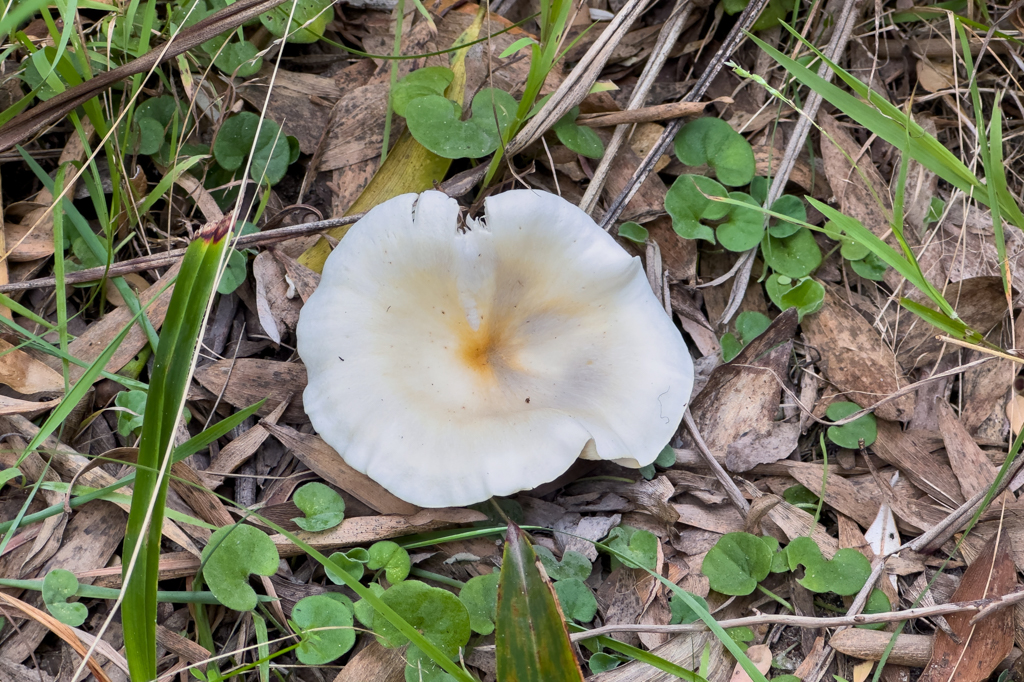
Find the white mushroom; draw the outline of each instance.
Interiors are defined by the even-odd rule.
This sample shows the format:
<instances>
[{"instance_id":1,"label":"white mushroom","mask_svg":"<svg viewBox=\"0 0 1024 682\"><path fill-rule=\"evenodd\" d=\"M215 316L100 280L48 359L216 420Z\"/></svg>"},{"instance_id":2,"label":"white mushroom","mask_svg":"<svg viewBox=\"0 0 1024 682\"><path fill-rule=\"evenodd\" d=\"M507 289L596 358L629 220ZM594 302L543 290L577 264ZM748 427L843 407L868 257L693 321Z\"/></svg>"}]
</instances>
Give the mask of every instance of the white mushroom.
<instances>
[{"instance_id":1,"label":"white mushroom","mask_svg":"<svg viewBox=\"0 0 1024 682\"><path fill-rule=\"evenodd\" d=\"M328 259L319 285L303 308L297 328L298 351L309 373L303 403L314 427L345 461L402 499L424 507L465 505L535 487L558 477L581 455L645 466L653 461L677 429L692 390L693 364L682 337L653 294L638 259L630 256L580 209L555 195L522 189L487 198L484 217L459 228L459 204L438 191L399 196L378 206L353 226Z\"/></svg>"}]
</instances>

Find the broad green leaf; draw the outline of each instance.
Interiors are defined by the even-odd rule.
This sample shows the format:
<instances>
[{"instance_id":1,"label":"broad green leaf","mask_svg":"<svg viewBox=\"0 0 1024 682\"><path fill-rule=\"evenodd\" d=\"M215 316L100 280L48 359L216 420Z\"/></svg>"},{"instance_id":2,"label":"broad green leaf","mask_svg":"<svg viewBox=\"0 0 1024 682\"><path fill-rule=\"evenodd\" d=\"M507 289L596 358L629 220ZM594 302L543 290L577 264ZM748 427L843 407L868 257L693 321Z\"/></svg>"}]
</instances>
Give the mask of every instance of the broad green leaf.
<instances>
[{"instance_id":1,"label":"broad green leaf","mask_svg":"<svg viewBox=\"0 0 1024 682\"><path fill-rule=\"evenodd\" d=\"M711 227L702 224L701 220L716 220L725 216L731 206L711 201L708 196L728 197L728 192L720 183L704 176L683 174L677 177L665 196L665 209L672 218L673 228L679 235L687 239L703 239L715 244L715 234Z\"/></svg>"},{"instance_id":2,"label":"broad green leaf","mask_svg":"<svg viewBox=\"0 0 1024 682\"><path fill-rule=\"evenodd\" d=\"M802 320L804 316L819 311L823 304L825 291L823 285L811 278L806 278L794 282L790 277L776 273L768 277L765 283L765 287L771 301L779 308L784 311L795 306L798 311L798 320Z\"/></svg>"},{"instance_id":3,"label":"broad green leaf","mask_svg":"<svg viewBox=\"0 0 1024 682\"><path fill-rule=\"evenodd\" d=\"M332 562L337 566L357 580L361 579L365 570L364 566L369 560L369 552L364 548L354 548L346 552L336 552L329 557ZM332 566L324 566L325 572L328 578L335 584L340 585L345 584L343 579L337 575L335 568Z\"/></svg>"},{"instance_id":4,"label":"broad green leaf","mask_svg":"<svg viewBox=\"0 0 1024 682\"><path fill-rule=\"evenodd\" d=\"M67 602L67 599L74 596L78 590L79 583L75 575L66 569L53 569L43 578L42 591L42 599L49 612L62 623L74 627L78 627L84 623L88 615L87 606L78 602Z\"/></svg>"},{"instance_id":5,"label":"broad green leaf","mask_svg":"<svg viewBox=\"0 0 1024 682\"><path fill-rule=\"evenodd\" d=\"M592 655L587 662L592 674L596 675L614 669L624 662L628 662L628 658L613 655L602 652L597 652Z\"/></svg>"},{"instance_id":6,"label":"broad green leaf","mask_svg":"<svg viewBox=\"0 0 1024 682\"><path fill-rule=\"evenodd\" d=\"M222 527L211 535L209 543L201 553L204 564L203 575L210 589L221 603L235 611L249 611L255 608L258 596L249 584L249 576L254 574L268 576L275 574L279 564L279 555L276 547L266 533L246 524Z\"/></svg>"},{"instance_id":7,"label":"broad green leaf","mask_svg":"<svg viewBox=\"0 0 1024 682\"><path fill-rule=\"evenodd\" d=\"M688 603L673 593L670 600L671 619L669 624L688 624L696 622L700 619L699 613L693 610ZM704 610L708 610L708 605L705 599L695 594L689 593L693 600L697 601Z\"/></svg>"},{"instance_id":8,"label":"broad green leaf","mask_svg":"<svg viewBox=\"0 0 1024 682\"><path fill-rule=\"evenodd\" d=\"M784 549L780 552L780 545L776 538L769 536L762 536L761 539L768 547L772 555L772 564L770 569L770 573L782 573L790 571Z\"/></svg>"},{"instance_id":9,"label":"broad green leaf","mask_svg":"<svg viewBox=\"0 0 1024 682\"><path fill-rule=\"evenodd\" d=\"M513 524L509 524L504 551L499 589L495 637L497 677L505 682L582 682L583 676L572 650L565 624L550 583L544 579L539 569L537 556L521 530Z\"/></svg>"},{"instance_id":10,"label":"broad green leaf","mask_svg":"<svg viewBox=\"0 0 1024 682\"><path fill-rule=\"evenodd\" d=\"M713 117L705 117L686 123L675 138L675 152L680 161L687 166L700 166L706 164L715 170L718 181L727 186L737 187L749 184L754 176L755 162L751 146L742 136L735 132L727 122Z\"/></svg>"},{"instance_id":11,"label":"broad green leaf","mask_svg":"<svg viewBox=\"0 0 1024 682\"><path fill-rule=\"evenodd\" d=\"M300 662L306 665L324 665L330 663L349 651L355 643L355 635L352 606L347 597L334 593L307 596L294 605L291 616L302 637L302 641L296 650L296 654Z\"/></svg>"},{"instance_id":12,"label":"broad green leaf","mask_svg":"<svg viewBox=\"0 0 1024 682\"><path fill-rule=\"evenodd\" d=\"M817 544L810 537L796 537L787 547L786 551L791 570L795 570L800 565L804 566L805 576L797 581L803 586L815 593L832 592L844 596L856 594L864 585L871 572L871 565L865 556L854 548L840 549L831 560L825 560Z\"/></svg>"},{"instance_id":13,"label":"broad green leaf","mask_svg":"<svg viewBox=\"0 0 1024 682\"><path fill-rule=\"evenodd\" d=\"M244 78L254 75L261 69L263 61L256 46L247 40L236 41L232 40L226 44L214 61L214 65L230 76Z\"/></svg>"},{"instance_id":14,"label":"broad green leaf","mask_svg":"<svg viewBox=\"0 0 1024 682\"><path fill-rule=\"evenodd\" d=\"M765 332L771 324L771 320L765 315L757 311L745 311L738 315L734 325L736 330L745 344L749 344L753 340Z\"/></svg>"},{"instance_id":15,"label":"broad green leaf","mask_svg":"<svg viewBox=\"0 0 1024 682\"><path fill-rule=\"evenodd\" d=\"M409 580L390 587L381 596L381 600L403 618L450 659L456 659L462 646L468 643L471 633L469 614L460 600L452 593L440 588L431 587L420 581ZM373 620L373 628L382 644L391 647L398 647L407 643L408 639L380 613L376 613Z\"/></svg>"},{"instance_id":16,"label":"broad green leaf","mask_svg":"<svg viewBox=\"0 0 1024 682\"><path fill-rule=\"evenodd\" d=\"M772 560L771 552L761 538L745 532L736 532L723 535L705 556L702 566L702 571L709 579L709 584L712 589L723 594L734 595L746 595L752 593L759 582L767 576L771 568Z\"/></svg>"},{"instance_id":17,"label":"broad green leaf","mask_svg":"<svg viewBox=\"0 0 1024 682\"><path fill-rule=\"evenodd\" d=\"M411 72L397 83L391 94L393 111L399 115L405 117L408 104L417 98L432 95L443 96L446 89L455 77L451 68L435 66L421 68Z\"/></svg>"},{"instance_id":18,"label":"broad green leaf","mask_svg":"<svg viewBox=\"0 0 1024 682\"><path fill-rule=\"evenodd\" d=\"M491 573L471 578L460 591L459 598L465 606L469 614L471 629L478 634L487 635L494 631L494 622L496 615L498 587L500 576L500 571L496 570Z\"/></svg>"},{"instance_id":19,"label":"broad green leaf","mask_svg":"<svg viewBox=\"0 0 1024 682\"><path fill-rule=\"evenodd\" d=\"M862 277L874 281L883 281L887 267L885 263L873 253L869 253L863 259L851 261L850 265L855 272Z\"/></svg>"},{"instance_id":20,"label":"broad green leaf","mask_svg":"<svg viewBox=\"0 0 1024 682\"><path fill-rule=\"evenodd\" d=\"M493 88L486 88L477 93L472 102L472 118L466 121L457 119L457 104L439 95L430 95L418 97L405 105L406 121L410 132L417 141L429 150L442 157L451 159L464 158L480 158L494 151L500 143L499 130L504 131L513 120L518 104L507 92Z\"/></svg>"},{"instance_id":21,"label":"broad green leaf","mask_svg":"<svg viewBox=\"0 0 1024 682\"><path fill-rule=\"evenodd\" d=\"M731 205L726 221L718 226L716 232L718 242L729 251L738 252L743 252L756 247L761 241L764 234L764 217L759 209L759 205L747 194L740 192L729 192L729 198L748 204L751 208L735 205Z\"/></svg>"},{"instance_id":22,"label":"broad green leaf","mask_svg":"<svg viewBox=\"0 0 1024 682\"><path fill-rule=\"evenodd\" d=\"M568 550L563 553L562 561L558 561L550 550L542 546L533 548L541 561L549 578L553 581L564 580L574 578L585 581L591 574L593 567L589 559L582 554L573 550Z\"/></svg>"},{"instance_id":23,"label":"broad green leaf","mask_svg":"<svg viewBox=\"0 0 1024 682\"><path fill-rule=\"evenodd\" d=\"M337 526L344 520L345 503L341 496L333 488L318 482L312 482L304 485L296 491L293 497L294 504L305 514L305 518L296 518L292 519L300 528L308 532L321 532Z\"/></svg>"},{"instance_id":24,"label":"broad green leaf","mask_svg":"<svg viewBox=\"0 0 1024 682\"><path fill-rule=\"evenodd\" d=\"M854 450L861 447L860 442L863 441L863 447L867 447L873 444L877 438L876 417L872 414L867 414L849 423L839 426L830 426L827 431L827 435L832 442L841 447ZM855 403L838 401L830 404L826 412L826 417L833 421L843 419L861 410L860 406Z\"/></svg>"},{"instance_id":25,"label":"broad green leaf","mask_svg":"<svg viewBox=\"0 0 1024 682\"><path fill-rule=\"evenodd\" d=\"M618 229L619 236L639 244L645 244L650 234L647 229L635 222L630 221L621 224Z\"/></svg>"},{"instance_id":26,"label":"broad green leaf","mask_svg":"<svg viewBox=\"0 0 1024 682\"><path fill-rule=\"evenodd\" d=\"M392 583L398 583L404 580L409 574L411 567L410 557L407 551L396 543L389 541L380 541L373 544L369 549L369 558L366 566L372 570L384 569L387 580Z\"/></svg>"},{"instance_id":27,"label":"broad green leaf","mask_svg":"<svg viewBox=\"0 0 1024 682\"><path fill-rule=\"evenodd\" d=\"M138 390L120 391L115 397L114 404L123 410L117 412L117 430L123 436L127 437L135 430L142 427L143 423L147 397L147 392Z\"/></svg>"},{"instance_id":28,"label":"broad green leaf","mask_svg":"<svg viewBox=\"0 0 1024 682\"><path fill-rule=\"evenodd\" d=\"M357 619L365 626L369 628L373 627L374 620L377 610L364 598L354 603L354 612ZM385 590L382 586L375 582L371 582L367 587L373 595L379 598L384 594Z\"/></svg>"},{"instance_id":29,"label":"broad green leaf","mask_svg":"<svg viewBox=\"0 0 1024 682\"><path fill-rule=\"evenodd\" d=\"M227 295L233 292L245 281L247 274L247 259L245 254L233 248L229 255L227 265L225 270L218 285L218 294Z\"/></svg>"},{"instance_id":30,"label":"broad green leaf","mask_svg":"<svg viewBox=\"0 0 1024 682\"><path fill-rule=\"evenodd\" d=\"M822 254L811 231L806 228L802 228L791 236L781 239L775 238L769 234L765 235L761 245L762 256L768 266L777 272L792 278L796 279L808 276L821 264Z\"/></svg>"},{"instance_id":31,"label":"broad green leaf","mask_svg":"<svg viewBox=\"0 0 1024 682\"><path fill-rule=\"evenodd\" d=\"M579 107L574 107L569 111L552 127L562 144L575 153L593 159L600 159L604 152L604 145L600 138L592 128L575 124L579 113Z\"/></svg>"},{"instance_id":32,"label":"broad green leaf","mask_svg":"<svg viewBox=\"0 0 1024 682\"><path fill-rule=\"evenodd\" d=\"M314 43L322 37L327 25L334 17L332 0L294 0L280 5L271 10L260 15L260 20L270 33L279 39L288 34L287 43ZM294 2L294 12L291 11ZM289 24L289 15L292 16Z\"/></svg>"},{"instance_id":33,"label":"broad green leaf","mask_svg":"<svg viewBox=\"0 0 1024 682\"><path fill-rule=\"evenodd\" d=\"M612 529L605 541L607 545L623 555L627 556L629 560L622 563L631 568L646 568L654 570L657 562L658 540L656 536L648 531L624 525ZM617 565L619 559L613 555L613 566Z\"/></svg>"},{"instance_id":34,"label":"broad green leaf","mask_svg":"<svg viewBox=\"0 0 1024 682\"><path fill-rule=\"evenodd\" d=\"M588 623L593 620L597 612L598 606L595 596L589 587L580 578L567 578L554 582L553 586L560 606L565 617L580 623Z\"/></svg>"},{"instance_id":35,"label":"broad green leaf","mask_svg":"<svg viewBox=\"0 0 1024 682\"><path fill-rule=\"evenodd\" d=\"M727 332L721 337L720 342L723 360L725 362L729 362L735 358L742 350L744 345L733 333Z\"/></svg>"},{"instance_id":36,"label":"broad green leaf","mask_svg":"<svg viewBox=\"0 0 1024 682\"><path fill-rule=\"evenodd\" d=\"M817 507L819 498L814 492L802 485L799 484L788 487L783 493L783 498L792 505L807 508L812 508Z\"/></svg>"},{"instance_id":37,"label":"broad green leaf","mask_svg":"<svg viewBox=\"0 0 1024 682\"><path fill-rule=\"evenodd\" d=\"M790 222L773 218L777 223L769 227L769 232L773 237L780 238L789 237L800 229L800 223L806 223L807 219L806 206L798 197L789 194L780 196L771 206L770 211L793 218L797 222Z\"/></svg>"}]
</instances>

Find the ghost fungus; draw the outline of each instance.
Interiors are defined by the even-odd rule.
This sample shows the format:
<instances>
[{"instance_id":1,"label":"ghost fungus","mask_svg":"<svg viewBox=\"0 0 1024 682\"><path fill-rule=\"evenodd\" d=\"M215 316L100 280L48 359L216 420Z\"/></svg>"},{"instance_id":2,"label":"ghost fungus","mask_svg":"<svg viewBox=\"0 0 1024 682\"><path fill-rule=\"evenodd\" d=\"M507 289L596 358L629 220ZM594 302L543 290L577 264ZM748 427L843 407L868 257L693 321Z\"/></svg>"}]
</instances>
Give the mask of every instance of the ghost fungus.
<instances>
[{"instance_id":1,"label":"ghost fungus","mask_svg":"<svg viewBox=\"0 0 1024 682\"><path fill-rule=\"evenodd\" d=\"M427 507L464 505L534 487L559 477L580 455L638 466L652 463L679 425L692 389L693 365L683 338L652 293L638 258L631 257L584 212L556 195L522 189L487 198L484 218L459 224L458 202L436 191L399 196L379 205L354 225L326 262L320 284L302 310L297 330L298 351L309 373L303 401L314 428L348 463L406 501Z\"/></svg>"}]
</instances>

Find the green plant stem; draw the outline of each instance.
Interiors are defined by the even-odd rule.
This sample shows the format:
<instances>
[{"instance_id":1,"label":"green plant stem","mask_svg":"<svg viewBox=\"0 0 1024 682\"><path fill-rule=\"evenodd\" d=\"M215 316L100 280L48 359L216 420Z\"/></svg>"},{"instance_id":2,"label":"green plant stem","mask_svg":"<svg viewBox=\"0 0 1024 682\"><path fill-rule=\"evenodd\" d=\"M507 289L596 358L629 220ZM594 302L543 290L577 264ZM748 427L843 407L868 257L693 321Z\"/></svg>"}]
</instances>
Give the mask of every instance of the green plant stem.
<instances>
[{"instance_id":1,"label":"green plant stem","mask_svg":"<svg viewBox=\"0 0 1024 682\"><path fill-rule=\"evenodd\" d=\"M790 603L778 595L769 590L759 583L756 587L764 594L777 602L792 613L796 611Z\"/></svg>"},{"instance_id":2,"label":"green plant stem","mask_svg":"<svg viewBox=\"0 0 1024 682\"><path fill-rule=\"evenodd\" d=\"M414 567L410 569L410 574L422 578L455 588L460 589L466 586L464 582L436 573Z\"/></svg>"},{"instance_id":3,"label":"green plant stem","mask_svg":"<svg viewBox=\"0 0 1024 682\"><path fill-rule=\"evenodd\" d=\"M191 603L215 605L221 604L211 592L175 591L157 591L158 602L175 603ZM116 588L108 588L81 584L74 595L81 598L112 600L119 598L120 590ZM16 580L12 579L0 579L0 587L27 590L42 591L43 579ZM277 601L273 598L265 595L258 595L258 599L263 602Z\"/></svg>"},{"instance_id":4,"label":"green plant stem","mask_svg":"<svg viewBox=\"0 0 1024 682\"><path fill-rule=\"evenodd\" d=\"M390 132L393 116L393 93L398 81L399 61L392 61L391 66L389 87L380 163L383 164L387 156ZM401 53L401 40L403 25L405 0L398 0L396 24L394 38L393 56L397 58Z\"/></svg>"}]
</instances>

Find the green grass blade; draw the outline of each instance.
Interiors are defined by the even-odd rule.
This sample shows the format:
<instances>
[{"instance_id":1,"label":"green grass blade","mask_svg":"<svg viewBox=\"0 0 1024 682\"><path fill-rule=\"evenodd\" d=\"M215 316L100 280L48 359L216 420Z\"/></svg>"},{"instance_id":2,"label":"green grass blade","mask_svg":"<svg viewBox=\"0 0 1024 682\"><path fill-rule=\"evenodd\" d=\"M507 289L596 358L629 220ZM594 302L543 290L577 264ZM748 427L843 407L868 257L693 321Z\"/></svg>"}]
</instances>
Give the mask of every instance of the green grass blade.
<instances>
[{"instance_id":1,"label":"green grass blade","mask_svg":"<svg viewBox=\"0 0 1024 682\"><path fill-rule=\"evenodd\" d=\"M659 670L673 675L688 682L707 682L705 678L695 673L652 653L605 636L598 636L587 640L596 640L598 644L606 648L611 649L654 667ZM569 622L568 627L574 632L586 632L586 628Z\"/></svg>"}]
</instances>

